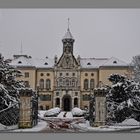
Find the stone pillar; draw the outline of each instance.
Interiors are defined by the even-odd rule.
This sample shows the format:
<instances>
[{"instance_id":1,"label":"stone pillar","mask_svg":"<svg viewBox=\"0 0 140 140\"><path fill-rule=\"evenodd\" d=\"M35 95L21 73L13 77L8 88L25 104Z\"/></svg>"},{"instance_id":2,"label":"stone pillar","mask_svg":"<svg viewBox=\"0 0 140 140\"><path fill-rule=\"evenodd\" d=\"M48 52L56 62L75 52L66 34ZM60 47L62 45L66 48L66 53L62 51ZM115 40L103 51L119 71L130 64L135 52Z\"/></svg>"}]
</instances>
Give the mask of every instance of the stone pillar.
<instances>
[{"instance_id":1,"label":"stone pillar","mask_svg":"<svg viewBox=\"0 0 140 140\"><path fill-rule=\"evenodd\" d=\"M60 107L62 110L62 97L60 95Z\"/></svg>"},{"instance_id":2,"label":"stone pillar","mask_svg":"<svg viewBox=\"0 0 140 140\"><path fill-rule=\"evenodd\" d=\"M98 88L94 90L95 102L95 119L94 126L104 126L106 122L106 92L105 88Z\"/></svg>"},{"instance_id":3,"label":"stone pillar","mask_svg":"<svg viewBox=\"0 0 140 140\"><path fill-rule=\"evenodd\" d=\"M94 118L95 104L95 99L93 94L90 94L89 107L89 120L90 126L93 126L94 122L93 124L95 118Z\"/></svg>"},{"instance_id":4,"label":"stone pillar","mask_svg":"<svg viewBox=\"0 0 140 140\"><path fill-rule=\"evenodd\" d=\"M80 100L80 94L77 95L79 95L78 98L78 108L80 108L80 102L81 98Z\"/></svg>"},{"instance_id":5,"label":"stone pillar","mask_svg":"<svg viewBox=\"0 0 140 140\"><path fill-rule=\"evenodd\" d=\"M27 89L22 89L22 91L21 89L19 93L20 95L20 106L19 121L19 128L30 128L36 125L38 121L37 122L38 118L38 98L37 94L32 91L33 90Z\"/></svg>"},{"instance_id":6,"label":"stone pillar","mask_svg":"<svg viewBox=\"0 0 140 140\"><path fill-rule=\"evenodd\" d=\"M74 107L74 97L72 95L71 100L71 109L75 108Z\"/></svg>"}]
</instances>

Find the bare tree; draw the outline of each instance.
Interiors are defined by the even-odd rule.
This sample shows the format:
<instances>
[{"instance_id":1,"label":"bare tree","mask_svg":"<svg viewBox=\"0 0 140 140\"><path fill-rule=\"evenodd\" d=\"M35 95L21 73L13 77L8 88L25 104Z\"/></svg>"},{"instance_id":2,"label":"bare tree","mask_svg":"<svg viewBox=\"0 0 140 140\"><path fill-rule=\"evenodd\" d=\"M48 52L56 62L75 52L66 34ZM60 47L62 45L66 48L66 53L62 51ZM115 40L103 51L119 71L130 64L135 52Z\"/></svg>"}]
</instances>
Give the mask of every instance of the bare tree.
<instances>
[{"instance_id":1,"label":"bare tree","mask_svg":"<svg viewBox=\"0 0 140 140\"><path fill-rule=\"evenodd\" d=\"M134 77L133 78L135 79L133 80L140 83L140 55L137 55L133 57L131 65L133 66Z\"/></svg>"}]
</instances>

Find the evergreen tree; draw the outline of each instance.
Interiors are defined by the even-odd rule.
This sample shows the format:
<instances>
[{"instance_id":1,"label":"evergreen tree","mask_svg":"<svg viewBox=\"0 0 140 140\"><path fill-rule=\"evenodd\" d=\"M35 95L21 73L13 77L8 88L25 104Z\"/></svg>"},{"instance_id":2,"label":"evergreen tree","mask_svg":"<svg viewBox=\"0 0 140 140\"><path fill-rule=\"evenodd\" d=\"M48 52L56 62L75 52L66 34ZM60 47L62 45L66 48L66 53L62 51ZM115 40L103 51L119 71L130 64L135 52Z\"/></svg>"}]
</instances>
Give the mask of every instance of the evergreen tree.
<instances>
[{"instance_id":1,"label":"evergreen tree","mask_svg":"<svg viewBox=\"0 0 140 140\"><path fill-rule=\"evenodd\" d=\"M131 118L133 117L137 120L139 120L140 116L140 90L139 92L140 87L137 83L133 81L128 79L124 76L116 74L112 74L111 76L110 74L109 81L113 82L112 83L112 86L111 86L107 95L107 100L108 118L107 116L108 121L111 121L119 123L123 121L127 118Z\"/></svg>"},{"instance_id":2,"label":"evergreen tree","mask_svg":"<svg viewBox=\"0 0 140 140\"><path fill-rule=\"evenodd\" d=\"M4 60L4 56L3 58L1 54L0 55L0 123L4 124L5 125L11 125L17 123L18 119L19 100L19 91L21 88L25 88L25 87L22 81L18 81L16 80L16 76L21 76L21 72L10 66L6 60ZM9 112L8 115L5 116L6 112ZM9 119L7 122L6 119ZM12 112L11 114L9 113ZM9 118L6 118L7 117Z\"/></svg>"}]
</instances>

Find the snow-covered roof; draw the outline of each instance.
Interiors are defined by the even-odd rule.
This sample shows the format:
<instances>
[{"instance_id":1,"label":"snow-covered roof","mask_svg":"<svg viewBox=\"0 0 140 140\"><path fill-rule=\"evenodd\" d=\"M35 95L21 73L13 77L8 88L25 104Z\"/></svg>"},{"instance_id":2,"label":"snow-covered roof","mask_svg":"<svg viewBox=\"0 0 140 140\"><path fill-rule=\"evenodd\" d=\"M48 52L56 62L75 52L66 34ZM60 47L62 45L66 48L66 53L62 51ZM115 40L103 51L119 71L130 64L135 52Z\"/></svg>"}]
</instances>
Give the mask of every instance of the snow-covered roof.
<instances>
[{"instance_id":1,"label":"snow-covered roof","mask_svg":"<svg viewBox=\"0 0 140 140\"><path fill-rule=\"evenodd\" d=\"M104 66L128 66L128 64L123 61L118 59L119 58L112 57L110 58L103 64L101 65Z\"/></svg>"},{"instance_id":2,"label":"snow-covered roof","mask_svg":"<svg viewBox=\"0 0 140 140\"><path fill-rule=\"evenodd\" d=\"M20 56L22 57L20 57L13 59L11 63L9 64L13 66L24 67L29 67L44 68L53 68L54 64L53 60L54 62L54 60L49 58L39 59L35 59L28 57Z\"/></svg>"},{"instance_id":3,"label":"snow-covered roof","mask_svg":"<svg viewBox=\"0 0 140 140\"><path fill-rule=\"evenodd\" d=\"M63 39L74 39L68 27L67 31L64 36Z\"/></svg>"},{"instance_id":4,"label":"snow-covered roof","mask_svg":"<svg viewBox=\"0 0 140 140\"><path fill-rule=\"evenodd\" d=\"M12 61L10 64L10 65L15 66L24 66L25 68L25 66L29 67L27 66L32 67L34 66L33 59L22 56L17 58L16 58L13 60Z\"/></svg>"},{"instance_id":5,"label":"snow-covered roof","mask_svg":"<svg viewBox=\"0 0 140 140\"><path fill-rule=\"evenodd\" d=\"M96 68L108 66L128 66L128 64L122 61L117 58L113 57L109 58L80 58L81 67L84 68Z\"/></svg>"},{"instance_id":6,"label":"snow-covered roof","mask_svg":"<svg viewBox=\"0 0 140 140\"><path fill-rule=\"evenodd\" d=\"M35 67L40 68L53 68L54 66L54 59L46 58L44 59L34 59L34 61Z\"/></svg>"},{"instance_id":7,"label":"snow-covered roof","mask_svg":"<svg viewBox=\"0 0 140 140\"><path fill-rule=\"evenodd\" d=\"M53 68L54 66L54 59L49 58L47 57L42 59L38 59L29 57L26 57L22 55L18 57L13 59L10 64L10 65L14 66L23 67L28 67L45 68ZM80 58L81 69L82 68L96 68L110 66L128 66L128 64L114 57L110 57L112 58Z\"/></svg>"}]
</instances>

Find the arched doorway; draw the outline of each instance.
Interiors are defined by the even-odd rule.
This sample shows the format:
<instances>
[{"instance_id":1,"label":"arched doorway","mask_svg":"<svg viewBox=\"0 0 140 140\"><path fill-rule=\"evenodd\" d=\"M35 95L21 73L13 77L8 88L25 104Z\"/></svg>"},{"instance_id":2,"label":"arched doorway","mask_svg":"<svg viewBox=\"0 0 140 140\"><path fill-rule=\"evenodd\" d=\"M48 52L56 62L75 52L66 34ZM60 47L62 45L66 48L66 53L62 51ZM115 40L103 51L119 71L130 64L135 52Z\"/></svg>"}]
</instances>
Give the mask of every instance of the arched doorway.
<instances>
[{"instance_id":1,"label":"arched doorway","mask_svg":"<svg viewBox=\"0 0 140 140\"><path fill-rule=\"evenodd\" d=\"M70 111L71 109L71 96L69 95L64 95L64 96L62 100L62 107L64 111Z\"/></svg>"}]
</instances>

